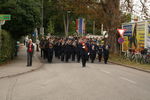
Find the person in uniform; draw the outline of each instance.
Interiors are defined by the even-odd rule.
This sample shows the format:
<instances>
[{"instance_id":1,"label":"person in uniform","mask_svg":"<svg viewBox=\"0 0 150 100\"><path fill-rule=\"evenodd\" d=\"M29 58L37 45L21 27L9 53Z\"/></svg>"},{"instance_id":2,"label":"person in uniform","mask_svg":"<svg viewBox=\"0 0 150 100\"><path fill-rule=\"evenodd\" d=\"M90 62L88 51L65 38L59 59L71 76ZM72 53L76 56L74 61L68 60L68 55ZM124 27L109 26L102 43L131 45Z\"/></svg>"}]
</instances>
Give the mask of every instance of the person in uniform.
<instances>
[{"instance_id":1,"label":"person in uniform","mask_svg":"<svg viewBox=\"0 0 150 100\"><path fill-rule=\"evenodd\" d=\"M48 58L47 57L47 53L48 45L47 46L48 42L48 39L45 39L44 42L43 46L44 52L44 59Z\"/></svg>"},{"instance_id":2,"label":"person in uniform","mask_svg":"<svg viewBox=\"0 0 150 100\"><path fill-rule=\"evenodd\" d=\"M81 57L82 45L78 40L76 50L77 61L79 64Z\"/></svg>"},{"instance_id":3,"label":"person in uniform","mask_svg":"<svg viewBox=\"0 0 150 100\"><path fill-rule=\"evenodd\" d=\"M72 41L71 50L72 50L71 53L72 57L72 61L75 61L76 51L76 42L74 41Z\"/></svg>"},{"instance_id":4,"label":"person in uniform","mask_svg":"<svg viewBox=\"0 0 150 100\"><path fill-rule=\"evenodd\" d=\"M66 44L64 39L62 42L61 49L61 61L64 61L65 55L65 48Z\"/></svg>"},{"instance_id":5,"label":"person in uniform","mask_svg":"<svg viewBox=\"0 0 150 100\"><path fill-rule=\"evenodd\" d=\"M90 55L91 63L94 63L94 61L96 57L96 46L94 40L90 47Z\"/></svg>"},{"instance_id":6,"label":"person in uniform","mask_svg":"<svg viewBox=\"0 0 150 100\"><path fill-rule=\"evenodd\" d=\"M106 65L109 57L109 50L110 46L108 45L104 45L103 48L103 54L104 62Z\"/></svg>"},{"instance_id":7,"label":"person in uniform","mask_svg":"<svg viewBox=\"0 0 150 100\"><path fill-rule=\"evenodd\" d=\"M82 67L86 67L86 63L88 54L88 49L85 43L83 43L82 46L81 53L82 63Z\"/></svg>"},{"instance_id":8,"label":"person in uniform","mask_svg":"<svg viewBox=\"0 0 150 100\"><path fill-rule=\"evenodd\" d=\"M99 62L101 62L102 58L103 50L102 45L98 45L98 49L97 47L98 51L97 49L98 57Z\"/></svg>"},{"instance_id":9,"label":"person in uniform","mask_svg":"<svg viewBox=\"0 0 150 100\"><path fill-rule=\"evenodd\" d=\"M61 56L61 52L62 42L61 44L62 40L60 39L57 45L57 56L59 60Z\"/></svg>"},{"instance_id":10,"label":"person in uniform","mask_svg":"<svg viewBox=\"0 0 150 100\"><path fill-rule=\"evenodd\" d=\"M47 55L48 53L47 58L49 63L51 63L53 58L53 44L50 42L48 42Z\"/></svg>"},{"instance_id":11,"label":"person in uniform","mask_svg":"<svg viewBox=\"0 0 150 100\"><path fill-rule=\"evenodd\" d=\"M65 46L65 61L68 62L71 56L71 49L70 40L67 40L67 42Z\"/></svg>"}]
</instances>

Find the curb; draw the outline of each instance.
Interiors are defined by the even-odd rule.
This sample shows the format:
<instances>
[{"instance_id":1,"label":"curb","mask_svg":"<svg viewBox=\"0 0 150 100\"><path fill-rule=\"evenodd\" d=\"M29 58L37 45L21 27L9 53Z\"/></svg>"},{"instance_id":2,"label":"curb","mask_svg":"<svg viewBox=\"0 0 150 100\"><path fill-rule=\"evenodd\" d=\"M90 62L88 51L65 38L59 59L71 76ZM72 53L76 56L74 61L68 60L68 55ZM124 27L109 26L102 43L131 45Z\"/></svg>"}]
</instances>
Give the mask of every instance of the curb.
<instances>
[{"instance_id":1,"label":"curb","mask_svg":"<svg viewBox=\"0 0 150 100\"><path fill-rule=\"evenodd\" d=\"M40 59L41 58L37 56L37 57L40 61L40 63L41 63L39 67L32 69L28 71L17 73L18 74L8 75L0 77L0 79L9 78L15 77L29 73L40 69L40 67L41 69L44 64Z\"/></svg>"},{"instance_id":2,"label":"curb","mask_svg":"<svg viewBox=\"0 0 150 100\"><path fill-rule=\"evenodd\" d=\"M129 68L135 69L141 71L145 72L150 73L150 70L146 70L144 69L131 66L122 64L116 63L117 62L107 61L110 63L122 66Z\"/></svg>"}]
</instances>

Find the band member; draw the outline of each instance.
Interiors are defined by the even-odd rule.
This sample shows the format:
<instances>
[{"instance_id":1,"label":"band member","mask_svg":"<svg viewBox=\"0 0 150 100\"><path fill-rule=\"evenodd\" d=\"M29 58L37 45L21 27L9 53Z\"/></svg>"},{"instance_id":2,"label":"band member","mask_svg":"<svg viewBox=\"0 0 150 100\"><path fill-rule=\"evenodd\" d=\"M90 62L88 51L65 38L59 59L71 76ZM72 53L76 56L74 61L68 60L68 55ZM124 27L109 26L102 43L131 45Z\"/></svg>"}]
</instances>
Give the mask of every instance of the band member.
<instances>
[{"instance_id":1,"label":"band member","mask_svg":"<svg viewBox=\"0 0 150 100\"><path fill-rule=\"evenodd\" d=\"M62 43L61 50L61 61L64 61L65 55L65 48L66 44L64 40Z\"/></svg>"},{"instance_id":2,"label":"band member","mask_svg":"<svg viewBox=\"0 0 150 100\"><path fill-rule=\"evenodd\" d=\"M68 62L71 56L71 48L70 41L68 40L65 46L65 61Z\"/></svg>"},{"instance_id":3,"label":"band member","mask_svg":"<svg viewBox=\"0 0 150 100\"><path fill-rule=\"evenodd\" d=\"M94 61L96 57L96 46L93 42L93 44L91 44L90 51L90 55L91 63L94 63Z\"/></svg>"},{"instance_id":4,"label":"band member","mask_svg":"<svg viewBox=\"0 0 150 100\"><path fill-rule=\"evenodd\" d=\"M72 51L71 52L72 57L72 61L75 61L76 49L76 42L74 41L71 46L72 50L71 48Z\"/></svg>"},{"instance_id":5,"label":"band member","mask_svg":"<svg viewBox=\"0 0 150 100\"><path fill-rule=\"evenodd\" d=\"M109 50L110 46L108 45L104 45L103 48L103 52L104 62L106 65L109 57Z\"/></svg>"},{"instance_id":6,"label":"band member","mask_svg":"<svg viewBox=\"0 0 150 100\"><path fill-rule=\"evenodd\" d=\"M100 63L102 59L103 50L102 45L98 45L98 49L97 47L98 51L97 49L98 55L98 59Z\"/></svg>"},{"instance_id":7,"label":"band member","mask_svg":"<svg viewBox=\"0 0 150 100\"><path fill-rule=\"evenodd\" d=\"M48 54L47 57L49 63L51 63L53 58L53 44L49 42L48 44L47 53Z\"/></svg>"},{"instance_id":8,"label":"band member","mask_svg":"<svg viewBox=\"0 0 150 100\"><path fill-rule=\"evenodd\" d=\"M82 44L78 42L77 45L76 49L77 59L78 64L79 63L81 58L82 46Z\"/></svg>"},{"instance_id":9,"label":"band member","mask_svg":"<svg viewBox=\"0 0 150 100\"><path fill-rule=\"evenodd\" d=\"M81 51L82 49L81 53L82 63L82 67L86 67L86 63L88 55L88 49L86 45L85 44L85 43L82 44L82 48Z\"/></svg>"}]
</instances>

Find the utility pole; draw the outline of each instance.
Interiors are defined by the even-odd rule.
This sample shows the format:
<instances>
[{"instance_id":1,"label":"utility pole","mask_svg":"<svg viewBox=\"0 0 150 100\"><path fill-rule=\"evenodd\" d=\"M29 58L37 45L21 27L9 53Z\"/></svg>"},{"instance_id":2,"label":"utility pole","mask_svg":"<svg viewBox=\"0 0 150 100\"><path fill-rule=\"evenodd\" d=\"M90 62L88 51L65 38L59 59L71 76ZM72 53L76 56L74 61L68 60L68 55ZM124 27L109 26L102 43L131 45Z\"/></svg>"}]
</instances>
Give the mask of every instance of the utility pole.
<instances>
[{"instance_id":1,"label":"utility pole","mask_svg":"<svg viewBox=\"0 0 150 100\"><path fill-rule=\"evenodd\" d=\"M44 5L43 0L41 2L41 23L40 34L44 35L44 31L43 22L43 18L44 14L43 9L43 3Z\"/></svg>"}]
</instances>

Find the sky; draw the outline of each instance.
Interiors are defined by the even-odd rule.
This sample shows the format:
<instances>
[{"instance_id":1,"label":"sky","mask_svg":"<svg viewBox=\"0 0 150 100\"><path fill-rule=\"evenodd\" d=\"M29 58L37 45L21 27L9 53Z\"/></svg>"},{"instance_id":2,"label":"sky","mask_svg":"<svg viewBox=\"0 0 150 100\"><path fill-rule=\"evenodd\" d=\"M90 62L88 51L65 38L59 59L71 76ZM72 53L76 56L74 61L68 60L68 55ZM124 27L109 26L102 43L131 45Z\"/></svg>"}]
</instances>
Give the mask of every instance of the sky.
<instances>
[{"instance_id":1,"label":"sky","mask_svg":"<svg viewBox=\"0 0 150 100\"><path fill-rule=\"evenodd\" d=\"M144 13L143 15L142 12L142 3L141 5L140 0L132 0L133 4L132 2L133 8L133 14L142 18L143 18ZM150 18L150 0L142 0L143 3L145 1L146 8L148 12ZM126 0L122 0L121 3L121 4L123 11L127 11L126 10L124 6L127 5L123 2Z\"/></svg>"}]
</instances>

